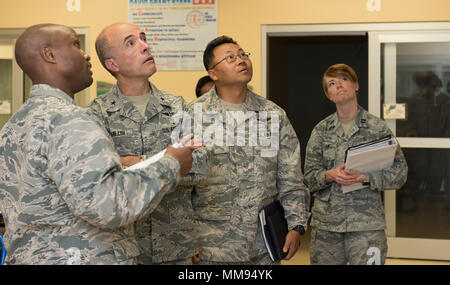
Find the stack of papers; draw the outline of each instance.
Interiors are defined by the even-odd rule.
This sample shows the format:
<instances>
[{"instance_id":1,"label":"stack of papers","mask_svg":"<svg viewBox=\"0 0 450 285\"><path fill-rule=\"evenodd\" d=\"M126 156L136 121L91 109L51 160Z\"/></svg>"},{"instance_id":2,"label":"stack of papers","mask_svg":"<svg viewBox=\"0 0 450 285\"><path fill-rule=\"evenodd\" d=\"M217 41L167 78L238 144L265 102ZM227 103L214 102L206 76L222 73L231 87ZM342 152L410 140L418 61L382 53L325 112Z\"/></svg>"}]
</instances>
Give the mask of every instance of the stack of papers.
<instances>
[{"instance_id":1,"label":"stack of papers","mask_svg":"<svg viewBox=\"0 0 450 285\"><path fill-rule=\"evenodd\" d=\"M140 169L146 167L151 164L154 163L163 157L166 151L166 148L158 153L147 159L131 166L123 170L126 171ZM175 148L180 148L184 146L180 143L176 143L171 146Z\"/></svg>"},{"instance_id":2,"label":"stack of papers","mask_svg":"<svg viewBox=\"0 0 450 285\"><path fill-rule=\"evenodd\" d=\"M345 164L346 164L345 169L357 170L362 173L368 173L380 170L392 166L398 144L396 139L390 136L388 136L383 138L356 146L351 147L347 149ZM344 194L345 193L359 189L364 188L363 183L356 183L349 186L342 186Z\"/></svg>"}]
</instances>

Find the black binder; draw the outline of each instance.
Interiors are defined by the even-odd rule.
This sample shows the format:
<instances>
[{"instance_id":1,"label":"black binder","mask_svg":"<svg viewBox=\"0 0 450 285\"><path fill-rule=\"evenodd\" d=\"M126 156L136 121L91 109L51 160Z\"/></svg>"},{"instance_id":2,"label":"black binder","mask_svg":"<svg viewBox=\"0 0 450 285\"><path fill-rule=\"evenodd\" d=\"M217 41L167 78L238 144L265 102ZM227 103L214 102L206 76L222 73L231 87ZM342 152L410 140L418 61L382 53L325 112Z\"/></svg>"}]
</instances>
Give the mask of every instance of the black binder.
<instances>
[{"instance_id":1,"label":"black binder","mask_svg":"<svg viewBox=\"0 0 450 285\"><path fill-rule=\"evenodd\" d=\"M288 254L283 252L283 248L288 230L288 225L284 215L284 209L279 201L276 201L266 206L259 211L259 219L266 247L268 251L270 257L273 262L278 261L284 258Z\"/></svg>"}]
</instances>

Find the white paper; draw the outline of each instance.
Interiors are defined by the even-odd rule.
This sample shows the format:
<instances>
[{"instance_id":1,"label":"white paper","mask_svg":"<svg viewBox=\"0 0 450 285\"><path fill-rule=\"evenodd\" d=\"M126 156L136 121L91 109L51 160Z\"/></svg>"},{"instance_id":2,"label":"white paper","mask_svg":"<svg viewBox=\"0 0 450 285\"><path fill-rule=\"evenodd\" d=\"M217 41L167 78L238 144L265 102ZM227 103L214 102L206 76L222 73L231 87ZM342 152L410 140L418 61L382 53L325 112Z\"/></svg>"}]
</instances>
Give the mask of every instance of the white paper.
<instances>
[{"instance_id":1,"label":"white paper","mask_svg":"<svg viewBox=\"0 0 450 285\"><path fill-rule=\"evenodd\" d=\"M347 193L353 191L364 188L365 186L361 183L354 183L354 184L346 186L342 186L342 189L343 193Z\"/></svg>"},{"instance_id":2,"label":"white paper","mask_svg":"<svg viewBox=\"0 0 450 285\"><path fill-rule=\"evenodd\" d=\"M348 151L346 160L346 164L345 169L357 170L362 173L368 173L380 170L391 166L394 159L397 146L397 142L395 138L391 138L390 140L382 141L378 143L354 148ZM357 190L365 187L360 183L356 183L348 186L342 186L343 193L347 193L351 191Z\"/></svg>"},{"instance_id":3,"label":"white paper","mask_svg":"<svg viewBox=\"0 0 450 285\"><path fill-rule=\"evenodd\" d=\"M385 104L383 105L383 109L384 119L405 119L406 117L406 104L402 103L404 104Z\"/></svg>"},{"instance_id":4,"label":"white paper","mask_svg":"<svg viewBox=\"0 0 450 285\"><path fill-rule=\"evenodd\" d=\"M272 261L276 260L275 259L270 249L270 245L268 243L267 238L265 233L265 229L266 223L265 212L263 208L259 213L259 219L261 227L261 229L266 248Z\"/></svg>"}]
</instances>

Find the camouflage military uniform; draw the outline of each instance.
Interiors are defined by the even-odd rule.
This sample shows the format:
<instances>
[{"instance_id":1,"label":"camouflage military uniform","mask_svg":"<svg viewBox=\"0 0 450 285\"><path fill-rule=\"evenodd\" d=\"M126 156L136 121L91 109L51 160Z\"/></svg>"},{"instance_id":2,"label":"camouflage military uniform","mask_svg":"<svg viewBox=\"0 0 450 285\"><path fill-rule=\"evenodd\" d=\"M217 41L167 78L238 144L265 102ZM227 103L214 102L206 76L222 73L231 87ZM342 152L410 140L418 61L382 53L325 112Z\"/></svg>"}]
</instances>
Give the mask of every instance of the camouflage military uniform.
<instances>
[{"instance_id":1,"label":"camouflage military uniform","mask_svg":"<svg viewBox=\"0 0 450 285\"><path fill-rule=\"evenodd\" d=\"M102 119L115 144L117 150L120 156L137 155L150 156L159 152L172 144L171 135L177 124L171 119L175 112L185 110L185 103L182 97L172 95L159 90L151 83L154 98L147 105L144 119L134 105L122 94L116 83L108 93L95 99L89 106L98 117ZM192 186L178 186L177 191L165 196L160 204L150 216L136 222L136 230L140 246L143 253L139 258L139 262L143 264L166 263L191 263L191 258L196 252L198 243L194 238L193 232L194 222L191 198Z\"/></svg>"},{"instance_id":2,"label":"camouflage military uniform","mask_svg":"<svg viewBox=\"0 0 450 285\"><path fill-rule=\"evenodd\" d=\"M271 156L262 156L261 151L269 147L259 145L251 146L248 141L243 145L210 145L205 141L207 148L198 151L208 150L211 155L211 162L210 175L207 180L195 186L193 197L193 203L195 216L199 223L198 228L200 243L203 249L202 264L225 263L244 264L256 259L265 264L268 259L263 256L268 254L262 238L261 230L258 220L258 212L262 207L279 198L285 210L289 230L300 224L306 228L309 215L309 191L303 183L300 160L300 145L296 135L284 111L272 102L248 91L248 95L242 105L246 111L252 111L255 116L267 110L267 122L274 121L273 112L279 116L278 130L279 134L277 141L280 149ZM209 92L187 105L189 112L193 118L199 111L196 107L201 106L201 111L204 116L202 126L203 132L211 127L208 116L216 114L220 114L223 119L227 117L223 102L217 95L214 87ZM248 118L243 123L247 124L245 139L249 138L248 133L250 128L248 122L252 119ZM227 122L219 120L217 127L226 129ZM266 127L270 131L272 127Z\"/></svg>"},{"instance_id":3,"label":"camouflage military uniform","mask_svg":"<svg viewBox=\"0 0 450 285\"><path fill-rule=\"evenodd\" d=\"M61 91L48 85L32 85L30 98L18 111L3 128L0 134L0 210L4 215L6 223L5 243L8 251L7 264L136 264L135 256L139 253L136 240L133 233L133 222L152 211L161 200L162 196L173 188L179 176L179 163L172 157L166 156L149 167L137 170L122 172L121 163L113 144L100 121L85 109L78 107L70 97Z\"/></svg>"},{"instance_id":4,"label":"camouflage military uniform","mask_svg":"<svg viewBox=\"0 0 450 285\"><path fill-rule=\"evenodd\" d=\"M317 231L326 231L336 233L341 233L371 231L380 231L384 233L385 225L384 212L380 190L400 189L407 179L407 163L399 146L393 164L390 168L380 171L367 174L371 185L363 189L344 194L340 185L334 182L329 184L325 182L325 174L327 170L333 169L344 163L346 148L384 137L393 134L383 121L360 107L355 119L355 123L351 129L349 135L345 136L336 112L329 116L316 125L312 132L307 146L305 162L305 181L313 194L314 202L312 213L311 227ZM327 248L316 248L312 238L311 247L311 252L325 255ZM317 260L321 263L333 263L333 261L312 256L310 261ZM336 242L329 239L330 243ZM384 241L387 238L383 234Z\"/></svg>"}]
</instances>

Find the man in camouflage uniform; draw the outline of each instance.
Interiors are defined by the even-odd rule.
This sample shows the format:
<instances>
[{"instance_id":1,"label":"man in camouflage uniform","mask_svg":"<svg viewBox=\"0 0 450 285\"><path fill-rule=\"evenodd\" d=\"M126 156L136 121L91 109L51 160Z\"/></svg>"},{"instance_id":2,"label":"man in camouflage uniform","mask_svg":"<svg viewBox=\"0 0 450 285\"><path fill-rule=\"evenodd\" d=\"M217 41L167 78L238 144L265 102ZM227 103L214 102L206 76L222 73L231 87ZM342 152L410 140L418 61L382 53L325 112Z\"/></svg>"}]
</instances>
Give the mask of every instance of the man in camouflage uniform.
<instances>
[{"instance_id":1,"label":"man in camouflage uniform","mask_svg":"<svg viewBox=\"0 0 450 285\"><path fill-rule=\"evenodd\" d=\"M195 132L203 131L206 148L198 151L209 151L211 155L211 165L209 178L195 186L193 197L194 212L199 223L198 228L200 243L203 249L201 264L272 264L264 244L260 225L258 221L258 213L261 208L278 199L284 207L289 229L283 251L288 253L285 259L290 259L298 249L301 234L306 228L309 215L309 192L303 183L300 160L300 145L294 130L283 110L274 103L251 92L246 86L252 77L252 65L248 54L243 51L238 44L229 37L223 36L211 41L204 52L204 66L216 85L210 91L188 105L190 114L194 119ZM223 141L207 142L206 133L224 130L223 134L231 129L225 118L234 113L229 111L237 112L243 120L238 120L235 133L230 134L245 140L232 143ZM265 125L267 131L273 135L270 146L257 145L250 134L265 123L271 122L270 126ZM199 122L194 118L201 113L205 114L202 124L195 126ZM212 117L218 118L213 125Z\"/></svg>"},{"instance_id":2,"label":"man in camouflage uniform","mask_svg":"<svg viewBox=\"0 0 450 285\"><path fill-rule=\"evenodd\" d=\"M352 68L343 64L337 64L328 68L323 77L323 88L328 98L336 104L337 112L329 116L317 124L313 130L307 146L305 164L305 181L315 198L312 210L312 219L311 224L312 230L310 254L311 264L384 264L387 251L384 214L380 191L384 190L399 189L406 181L408 171L406 161L398 145L393 165L383 170L370 173L361 173L355 170L345 169L345 156L347 148L353 146L379 139L392 134L385 122L369 113L358 105L356 95L359 88L357 76ZM343 194L342 185L348 186L356 183L364 183L365 188Z\"/></svg>"},{"instance_id":3,"label":"man in camouflage uniform","mask_svg":"<svg viewBox=\"0 0 450 285\"><path fill-rule=\"evenodd\" d=\"M156 72L156 66L144 33L135 25L127 23L117 23L107 27L101 32L96 41L96 49L100 60L106 69L116 78L117 82L108 93L95 99L89 106L102 121L113 140L122 162L125 166L129 166L148 156L154 155L173 143L171 137L177 125L172 118L175 113L185 110L185 102L181 96L174 96L158 89L153 84L149 82L149 78ZM192 187L188 184L196 182L185 180L178 190L164 197L160 204L150 216L140 220L135 224L139 243L142 253L139 258L139 264L187 264L192 263L191 258L196 252L198 242L194 238L194 222L191 198Z\"/></svg>"},{"instance_id":4,"label":"man in camouflage uniform","mask_svg":"<svg viewBox=\"0 0 450 285\"><path fill-rule=\"evenodd\" d=\"M135 220L152 212L165 194L172 190L180 176L188 172L192 164L192 147L177 149L170 147L162 158L149 166L135 170L123 171L119 158L110 138L97 118L84 109L77 106L73 100L73 95L92 84L90 57L80 49L80 44L75 32L68 27L50 24L31 26L16 41L16 59L19 65L32 80L33 84L29 100L18 110L0 132L0 211L4 214L6 225L5 243L8 251L6 264L136 264L137 242L130 226Z\"/></svg>"}]
</instances>

